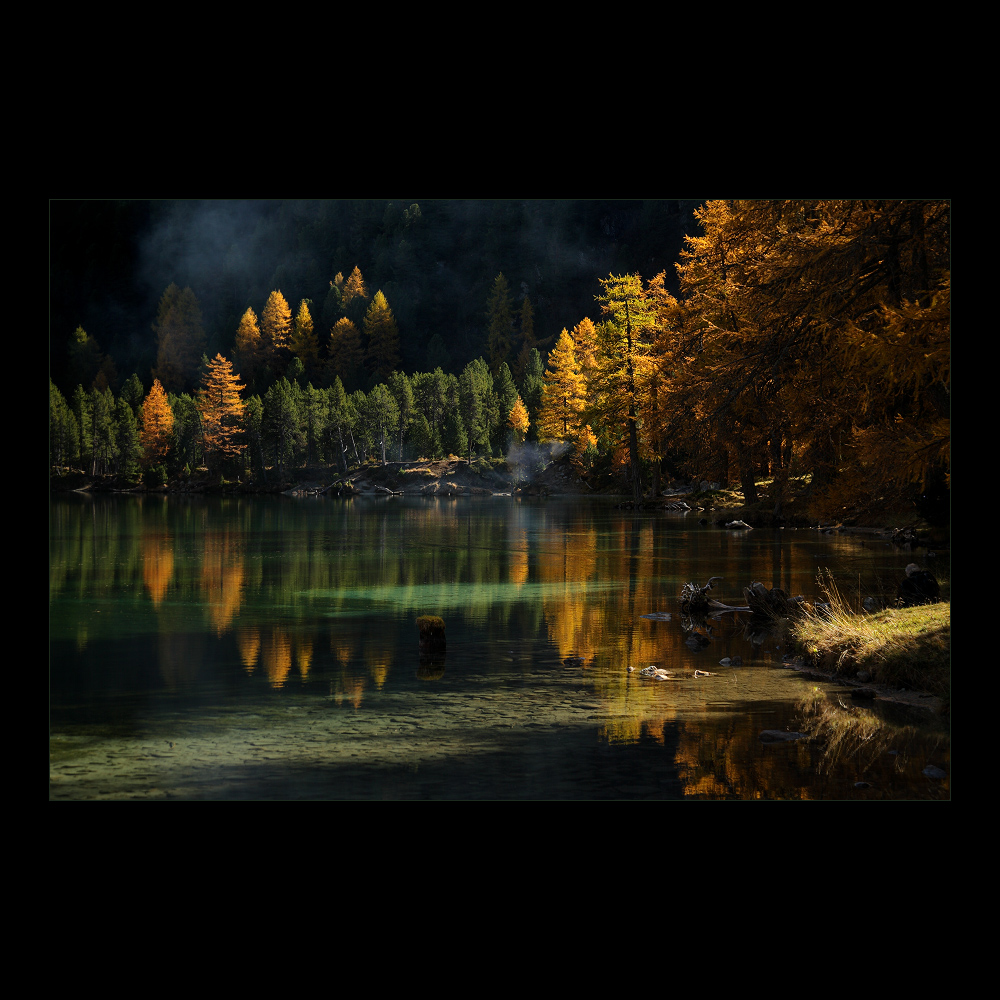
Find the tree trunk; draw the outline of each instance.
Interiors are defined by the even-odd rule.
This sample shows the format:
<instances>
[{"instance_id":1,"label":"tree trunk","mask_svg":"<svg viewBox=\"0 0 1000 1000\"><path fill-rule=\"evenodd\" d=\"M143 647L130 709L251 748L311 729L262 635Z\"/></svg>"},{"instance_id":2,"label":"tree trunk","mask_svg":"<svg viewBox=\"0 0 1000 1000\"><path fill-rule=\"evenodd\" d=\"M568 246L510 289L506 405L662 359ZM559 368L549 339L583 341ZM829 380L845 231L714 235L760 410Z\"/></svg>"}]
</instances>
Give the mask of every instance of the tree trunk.
<instances>
[{"instance_id":1,"label":"tree trunk","mask_svg":"<svg viewBox=\"0 0 1000 1000\"><path fill-rule=\"evenodd\" d=\"M629 438L630 464L633 494L633 498L636 505L641 504L642 492L637 437L635 407L633 401L629 408Z\"/></svg>"},{"instance_id":2,"label":"tree trunk","mask_svg":"<svg viewBox=\"0 0 1000 1000\"><path fill-rule=\"evenodd\" d=\"M347 449L343 435L342 428L338 425L337 429L339 446L339 463L341 467L341 473L346 474L348 470L347 455Z\"/></svg>"},{"instance_id":3,"label":"tree trunk","mask_svg":"<svg viewBox=\"0 0 1000 1000\"><path fill-rule=\"evenodd\" d=\"M626 303L626 326L628 377L627 388L629 395L629 407L628 414L630 465L634 503L638 506L641 502L642 495L637 436L634 374L632 352L632 331L628 299Z\"/></svg>"},{"instance_id":4,"label":"tree trunk","mask_svg":"<svg viewBox=\"0 0 1000 1000\"><path fill-rule=\"evenodd\" d=\"M757 495L754 472L754 466L749 449L742 445L738 451L739 472L745 505L751 505L757 501Z\"/></svg>"}]
</instances>

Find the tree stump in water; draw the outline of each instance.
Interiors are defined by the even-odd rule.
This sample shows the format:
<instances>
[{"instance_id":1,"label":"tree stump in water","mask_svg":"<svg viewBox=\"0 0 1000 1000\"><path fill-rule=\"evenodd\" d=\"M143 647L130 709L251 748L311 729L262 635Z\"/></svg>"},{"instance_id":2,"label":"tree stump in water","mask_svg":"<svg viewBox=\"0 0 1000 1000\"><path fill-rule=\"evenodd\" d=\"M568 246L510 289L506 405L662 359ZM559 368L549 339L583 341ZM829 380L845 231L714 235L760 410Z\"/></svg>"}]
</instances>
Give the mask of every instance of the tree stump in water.
<instances>
[{"instance_id":1,"label":"tree stump in water","mask_svg":"<svg viewBox=\"0 0 1000 1000\"><path fill-rule=\"evenodd\" d=\"M684 585L681 596L681 607L682 613L693 615L704 615L711 609L710 600L707 595L708 591L712 589L716 581L722 581L723 577L712 577L704 587L698 587L690 582Z\"/></svg>"},{"instance_id":2,"label":"tree stump in water","mask_svg":"<svg viewBox=\"0 0 1000 1000\"><path fill-rule=\"evenodd\" d=\"M436 616L422 616L417 619L417 624L419 632L419 648L422 655L431 655L444 653L446 649L445 626L443 619Z\"/></svg>"}]
</instances>

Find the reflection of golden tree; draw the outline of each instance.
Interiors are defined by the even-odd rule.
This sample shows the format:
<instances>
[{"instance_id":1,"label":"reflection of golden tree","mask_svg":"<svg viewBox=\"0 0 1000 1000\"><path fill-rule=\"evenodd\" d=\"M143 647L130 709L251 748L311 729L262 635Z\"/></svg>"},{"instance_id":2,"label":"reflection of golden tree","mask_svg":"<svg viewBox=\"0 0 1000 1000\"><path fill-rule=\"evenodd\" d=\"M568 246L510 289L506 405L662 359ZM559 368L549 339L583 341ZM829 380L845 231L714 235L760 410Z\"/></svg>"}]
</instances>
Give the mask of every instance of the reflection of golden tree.
<instances>
[{"instance_id":1,"label":"reflection of golden tree","mask_svg":"<svg viewBox=\"0 0 1000 1000\"><path fill-rule=\"evenodd\" d=\"M550 636L562 656L576 655L588 659L595 651L589 637L597 634L593 613L593 603L587 597L585 584L593 578L597 565L597 531L592 525L577 531L567 530L560 533L552 532L537 556L538 579L543 586L543 608Z\"/></svg>"},{"instance_id":2,"label":"reflection of golden tree","mask_svg":"<svg viewBox=\"0 0 1000 1000\"><path fill-rule=\"evenodd\" d=\"M682 723L678 729L678 749L675 757L686 796L746 800L763 799L811 799L810 773L815 770L811 760L809 747L803 741L792 746L782 745L777 752L761 752L758 727L738 719L704 716L694 724Z\"/></svg>"},{"instance_id":3,"label":"reflection of golden tree","mask_svg":"<svg viewBox=\"0 0 1000 1000\"><path fill-rule=\"evenodd\" d=\"M522 529L516 532L516 539L512 540L509 552L510 580L515 586L520 587L528 580L529 570L529 560L527 536L526 532Z\"/></svg>"},{"instance_id":4,"label":"reflection of golden tree","mask_svg":"<svg viewBox=\"0 0 1000 1000\"><path fill-rule=\"evenodd\" d=\"M387 659L369 663L369 671L375 683L377 690L382 690L389 671L390 664Z\"/></svg>"},{"instance_id":5,"label":"reflection of golden tree","mask_svg":"<svg viewBox=\"0 0 1000 1000\"><path fill-rule=\"evenodd\" d=\"M352 660L354 653L352 645L345 640L331 637L331 651L334 655L338 663L346 667Z\"/></svg>"},{"instance_id":6,"label":"reflection of golden tree","mask_svg":"<svg viewBox=\"0 0 1000 1000\"><path fill-rule=\"evenodd\" d=\"M386 680L393 661L393 655L394 647L382 638L374 641L366 641L364 648L363 657L369 673L375 683L377 689L381 690Z\"/></svg>"},{"instance_id":7,"label":"reflection of golden tree","mask_svg":"<svg viewBox=\"0 0 1000 1000\"><path fill-rule=\"evenodd\" d=\"M365 682L363 678L343 674L337 681L331 682L331 696L336 704L340 705L345 701L352 705L354 709L359 709L361 705L365 688Z\"/></svg>"},{"instance_id":8,"label":"reflection of golden tree","mask_svg":"<svg viewBox=\"0 0 1000 1000\"><path fill-rule=\"evenodd\" d=\"M243 560L230 543L228 532L206 534L201 579L210 621L215 627L217 635L221 635L231 623L240 606L244 573Z\"/></svg>"},{"instance_id":9,"label":"reflection of golden tree","mask_svg":"<svg viewBox=\"0 0 1000 1000\"><path fill-rule=\"evenodd\" d=\"M262 662L270 684L275 688L280 688L285 684L292 665L292 644L290 634L274 631L264 645L262 653Z\"/></svg>"},{"instance_id":10,"label":"reflection of golden tree","mask_svg":"<svg viewBox=\"0 0 1000 1000\"><path fill-rule=\"evenodd\" d=\"M295 651L296 665L301 678L306 679L310 670L313 657L313 641L312 637L299 634L296 638L295 645Z\"/></svg>"},{"instance_id":11,"label":"reflection of golden tree","mask_svg":"<svg viewBox=\"0 0 1000 1000\"><path fill-rule=\"evenodd\" d=\"M238 630L236 637L237 645L244 668L248 674L252 673L257 664L260 654L262 644L260 631L256 628L243 628Z\"/></svg>"},{"instance_id":12,"label":"reflection of golden tree","mask_svg":"<svg viewBox=\"0 0 1000 1000\"><path fill-rule=\"evenodd\" d=\"M140 543L143 551L143 580L155 607L162 602L173 574L174 562L174 549L173 540L162 534L147 533L142 535Z\"/></svg>"},{"instance_id":13,"label":"reflection of golden tree","mask_svg":"<svg viewBox=\"0 0 1000 1000\"><path fill-rule=\"evenodd\" d=\"M610 744L630 745L638 742L641 735L643 725L642 720L638 715L631 714L627 715L622 714L610 719L602 726L599 736Z\"/></svg>"}]
</instances>

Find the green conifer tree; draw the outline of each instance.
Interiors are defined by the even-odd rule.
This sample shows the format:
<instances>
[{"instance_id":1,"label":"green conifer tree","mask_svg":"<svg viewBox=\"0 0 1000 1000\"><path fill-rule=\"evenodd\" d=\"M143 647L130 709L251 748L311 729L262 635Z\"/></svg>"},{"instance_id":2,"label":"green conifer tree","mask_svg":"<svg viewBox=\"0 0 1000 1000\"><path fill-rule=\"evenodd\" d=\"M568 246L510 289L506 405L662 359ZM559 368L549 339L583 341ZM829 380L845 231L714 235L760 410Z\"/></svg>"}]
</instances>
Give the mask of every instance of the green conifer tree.
<instances>
[{"instance_id":1,"label":"green conifer tree","mask_svg":"<svg viewBox=\"0 0 1000 1000\"><path fill-rule=\"evenodd\" d=\"M509 286L506 277L500 272L494 281L487 307L487 347L489 359L489 369L494 375L498 373L501 365L508 361L511 349L512 315Z\"/></svg>"},{"instance_id":2,"label":"green conifer tree","mask_svg":"<svg viewBox=\"0 0 1000 1000\"><path fill-rule=\"evenodd\" d=\"M156 319L152 325L157 341L157 357L153 375L169 391L181 391L192 385L197 375L197 368L204 351L206 339L202 323L202 313L197 299L189 286L182 290L173 282L165 291L160 301Z\"/></svg>"}]
</instances>

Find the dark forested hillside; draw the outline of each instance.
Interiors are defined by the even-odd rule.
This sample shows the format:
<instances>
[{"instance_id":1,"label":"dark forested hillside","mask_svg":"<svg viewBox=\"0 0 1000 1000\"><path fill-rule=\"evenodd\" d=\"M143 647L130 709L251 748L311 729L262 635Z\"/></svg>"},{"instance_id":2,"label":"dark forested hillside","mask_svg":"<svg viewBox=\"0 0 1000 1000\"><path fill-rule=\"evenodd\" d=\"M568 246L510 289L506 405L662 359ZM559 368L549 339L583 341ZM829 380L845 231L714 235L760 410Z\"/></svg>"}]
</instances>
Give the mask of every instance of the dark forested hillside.
<instances>
[{"instance_id":1,"label":"dark forested hillside","mask_svg":"<svg viewBox=\"0 0 1000 1000\"><path fill-rule=\"evenodd\" d=\"M672 273L684 236L697 232L693 213L699 200L461 200L409 198L307 201L55 201L50 204L50 360L53 382L68 394L81 379L70 358L71 336L81 327L103 355L111 358L119 385L134 372L148 388L156 362L156 338L152 329L161 297L171 284L191 289L201 309L207 356L231 351L240 319L248 307L260 314L270 293L278 288L294 311L302 300L308 300L321 340L339 316L329 301L334 278L358 267L372 293L382 290L400 327L403 370L426 370L429 355L446 370L456 372L486 351L486 306L495 277L503 272L517 306L528 296L533 312L535 337L547 351L564 327L594 314L599 278L615 272Z\"/></svg>"}]
</instances>

